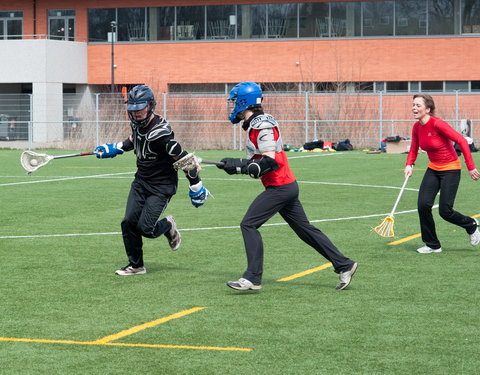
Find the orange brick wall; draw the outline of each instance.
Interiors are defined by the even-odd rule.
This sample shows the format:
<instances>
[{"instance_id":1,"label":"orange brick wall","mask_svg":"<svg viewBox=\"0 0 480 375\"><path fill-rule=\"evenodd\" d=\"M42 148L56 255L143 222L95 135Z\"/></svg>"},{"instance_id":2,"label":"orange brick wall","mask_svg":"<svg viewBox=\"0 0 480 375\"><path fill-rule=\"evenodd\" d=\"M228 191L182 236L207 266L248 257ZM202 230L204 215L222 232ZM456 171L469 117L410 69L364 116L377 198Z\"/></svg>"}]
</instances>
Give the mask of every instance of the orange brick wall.
<instances>
[{"instance_id":1,"label":"orange brick wall","mask_svg":"<svg viewBox=\"0 0 480 375\"><path fill-rule=\"evenodd\" d=\"M234 82L248 80L263 82L342 81L423 81L446 80L480 80L480 38L457 37L455 38L435 38L339 40L330 40L243 42L152 43L148 44L115 44L116 82L121 83L148 83L163 91L168 83ZM90 45L88 49L89 53L89 84L106 84L110 83L111 61L111 45ZM148 55L148 64L143 60Z\"/></svg>"}]
</instances>

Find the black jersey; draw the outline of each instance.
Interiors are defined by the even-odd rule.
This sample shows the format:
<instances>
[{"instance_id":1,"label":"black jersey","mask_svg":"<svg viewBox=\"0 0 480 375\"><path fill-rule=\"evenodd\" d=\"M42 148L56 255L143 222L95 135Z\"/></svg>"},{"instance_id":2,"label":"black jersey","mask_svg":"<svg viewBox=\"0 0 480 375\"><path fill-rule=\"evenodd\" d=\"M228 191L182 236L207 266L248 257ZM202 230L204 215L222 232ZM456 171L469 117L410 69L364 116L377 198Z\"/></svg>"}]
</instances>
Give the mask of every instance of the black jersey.
<instances>
[{"instance_id":1,"label":"black jersey","mask_svg":"<svg viewBox=\"0 0 480 375\"><path fill-rule=\"evenodd\" d=\"M136 176L145 180L152 184L178 184L178 176L177 172L172 165L175 160L171 156L168 151L168 145L174 142L174 133L171 127L165 119L156 114L147 126L143 128L131 123L132 134L134 151L137 158L137 171Z\"/></svg>"}]
</instances>

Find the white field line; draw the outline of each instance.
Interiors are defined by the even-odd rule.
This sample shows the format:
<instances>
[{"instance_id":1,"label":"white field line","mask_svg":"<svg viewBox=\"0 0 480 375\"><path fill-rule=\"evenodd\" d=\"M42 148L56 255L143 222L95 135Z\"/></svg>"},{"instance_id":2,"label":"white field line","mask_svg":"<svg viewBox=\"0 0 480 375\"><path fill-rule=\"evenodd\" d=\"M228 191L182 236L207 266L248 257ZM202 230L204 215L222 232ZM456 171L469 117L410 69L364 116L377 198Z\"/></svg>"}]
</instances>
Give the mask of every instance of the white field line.
<instances>
[{"instance_id":1,"label":"white field line","mask_svg":"<svg viewBox=\"0 0 480 375\"><path fill-rule=\"evenodd\" d=\"M89 236L119 235L122 233L120 232L100 232L98 233L81 233L59 234L33 235L11 236L0 236L0 239L14 239L37 238L66 237ZM354 216L339 218L337 218L310 220L311 223L329 222L362 219L376 217L385 217L391 213L382 213L380 214L374 214L358 216ZM217 227L211 227L189 228L179 228L180 231L201 231L216 230L235 229L239 229L239 226L221 226ZM289 225L285 222L277 223L264 224L262 227L268 227ZM402 214L412 213L418 211L415 209L412 210L398 211L395 216ZM434 205L433 208L438 208L438 205Z\"/></svg>"},{"instance_id":2,"label":"white field line","mask_svg":"<svg viewBox=\"0 0 480 375\"><path fill-rule=\"evenodd\" d=\"M0 184L0 187L5 186L21 185L26 184L32 184L49 182L53 182L64 181L81 179L96 178L100 178L109 177L128 174L132 174L134 172L124 172L120 173L107 174L95 175L82 176L70 177L64 177L45 180L25 181L10 183L8 183Z\"/></svg>"},{"instance_id":3,"label":"white field line","mask_svg":"<svg viewBox=\"0 0 480 375\"><path fill-rule=\"evenodd\" d=\"M127 172L108 174L71 177L62 177L46 180L28 181L4 184L0 184L0 186L6 186L37 183L64 181L79 179L117 177L123 175L130 175L135 172L131 172ZM90 236L115 235L121 234L121 232L100 232L98 233L81 233L59 234L34 235L12 236L0 236L0 239L40 238L59 237ZM334 185L373 188L400 189L400 187L396 186L357 184L348 183L328 182L302 181L297 181L300 183L311 184ZM376 214L327 219L309 220L314 223L340 221L362 219L389 215L391 213ZM239 229L239 226L224 226L220 227L185 228L181 231L199 231L212 230L235 229ZM238 182L238 181L257 182L252 179L218 178L211 178L208 180ZM265 224L261 227L267 227L285 225L289 225L283 221L282 223L275 223ZM335 155L340 155L335 153L333 154L307 155L303 156L293 157L294 158ZM395 215L416 212L417 209L398 212ZM418 189L408 188L405 190L418 191ZM433 207L438 207L438 205Z\"/></svg>"}]
</instances>

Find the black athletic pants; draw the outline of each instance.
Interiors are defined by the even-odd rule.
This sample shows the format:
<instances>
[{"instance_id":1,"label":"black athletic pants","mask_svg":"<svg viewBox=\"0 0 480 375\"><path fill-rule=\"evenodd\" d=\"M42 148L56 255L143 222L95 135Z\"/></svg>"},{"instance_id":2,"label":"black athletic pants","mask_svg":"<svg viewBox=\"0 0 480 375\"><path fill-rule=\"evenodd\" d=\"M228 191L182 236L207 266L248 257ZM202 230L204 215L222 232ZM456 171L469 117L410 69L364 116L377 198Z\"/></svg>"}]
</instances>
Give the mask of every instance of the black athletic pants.
<instances>
[{"instance_id":1,"label":"black athletic pants","mask_svg":"<svg viewBox=\"0 0 480 375\"><path fill-rule=\"evenodd\" d=\"M143 266L143 244L142 237L155 238L167 232L171 228L170 224L165 218L158 220L166 208L171 198L176 192L176 185L150 185L145 181L136 177L132 183L126 206L125 216L121 224L123 239L130 266L137 268Z\"/></svg>"},{"instance_id":2,"label":"black athletic pants","mask_svg":"<svg viewBox=\"0 0 480 375\"><path fill-rule=\"evenodd\" d=\"M247 258L248 268L242 276L256 285L260 285L262 279L264 252L262 238L258 230L262 225L278 212L295 232L299 238L312 247L333 264L335 272L339 273L350 269L354 263L351 259L345 257L321 231L310 223L307 218L302 205L298 197L299 191L297 181L290 184L281 186L270 186L253 201L246 213L240 225L245 245Z\"/></svg>"},{"instance_id":3,"label":"black athletic pants","mask_svg":"<svg viewBox=\"0 0 480 375\"><path fill-rule=\"evenodd\" d=\"M441 245L436 233L435 224L432 213L432 208L437 194L440 190L439 209L439 213L442 218L447 221L463 228L470 234L476 229L476 222L470 217L462 214L454 210L453 207L457 191L460 183L461 171L459 170L438 171L428 168L423 178L420 188L418 198L418 211L420 222L422 238L423 242L432 249L439 249Z\"/></svg>"}]
</instances>

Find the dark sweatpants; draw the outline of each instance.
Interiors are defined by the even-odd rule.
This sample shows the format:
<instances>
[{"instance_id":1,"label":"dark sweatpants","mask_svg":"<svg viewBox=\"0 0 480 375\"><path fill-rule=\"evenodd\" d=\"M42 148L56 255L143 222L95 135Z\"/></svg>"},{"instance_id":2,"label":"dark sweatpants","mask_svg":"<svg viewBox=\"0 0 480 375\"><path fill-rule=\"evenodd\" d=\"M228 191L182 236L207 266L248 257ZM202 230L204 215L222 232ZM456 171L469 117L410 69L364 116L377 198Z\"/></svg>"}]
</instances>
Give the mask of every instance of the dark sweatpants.
<instances>
[{"instance_id":1,"label":"dark sweatpants","mask_svg":"<svg viewBox=\"0 0 480 375\"><path fill-rule=\"evenodd\" d=\"M299 191L297 181L293 183L281 186L269 186L253 201L246 213L240 225L245 245L247 258L248 268L242 276L256 285L260 285L263 271L263 259L264 251L262 238L258 230L262 225L278 212L295 232L299 238L312 247L333 264L335 272L339 273L350 269L355 261L345 257L321 231L310 223L307 218L302 205L298 197Z\"/></svg>"},{"instance_id":2,"label":"dark sweatpants","mask_svg":"<svg viewBox=\"0 0 480 375\"><path fill-rule=\"evenodd\" d=\"M454 210L453 207L461 176L461 170L436 171L428 168L424 176L420 187L417 204L423 242L432 249L439 249L441 245L436 233L435 224L432 213L432 208L437 194L440 190L439 209L439 213L442 218L447 221L463 228L470 234L474 232L476 228L476 222L470 217L462 214Z\"/></svg>"},{"instance_id":3,"label":"dark sweatpants","mask_svg":"<svg viewBox=\"0 0 480 375\"><path fill-rule=\"evenodd\" d=\"M121 224L123 239L130 266L137 268L143 266L143 245L142 236L149 238L156 238L170 230L171 225L165 218L158 220L166 208L171 198L176 192L176 185L150 185L141 179L136 177L132 183L126 206L125 216Z\"/></svg>"}]
</instances>

